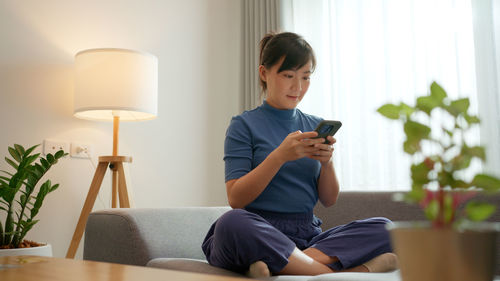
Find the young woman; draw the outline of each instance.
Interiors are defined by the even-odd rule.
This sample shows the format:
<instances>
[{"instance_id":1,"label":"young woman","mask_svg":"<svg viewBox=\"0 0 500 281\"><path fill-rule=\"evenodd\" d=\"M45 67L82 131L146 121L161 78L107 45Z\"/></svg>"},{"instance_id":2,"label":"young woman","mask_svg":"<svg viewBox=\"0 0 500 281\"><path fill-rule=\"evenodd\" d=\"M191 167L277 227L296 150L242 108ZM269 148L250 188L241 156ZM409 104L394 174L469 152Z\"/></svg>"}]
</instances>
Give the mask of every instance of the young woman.
<instances>
[{"instance_id":1,"label":"young woman","mask_svg":"<svg viewBox=\"0 0 500 281\"><path fill-rule=\"evenodd\" d=\"M326 207L333 205L338 198L339 186L332 159L335 139L329 135L327 145L313 130L322 119L302 112L296 108L307 92L316 62L312 48L303 38L296 34L287 32L276 34L268 34L260 41L260 55L259 76L265 99L262 105L233 118L227 130L225 144L225 174L228 202L234 209L221 216L208 231L202 247L208 261L212 265L238 272L245 272L253 277L259 277L282 274L314 275L341 271L380 272L396 269L396 257L391 251L389 236L384 225L391 221L384 218L372 218L353 222L330 229L324 232L320 228L321 220L314 216L313 209L318 200Z\"/></svg>"}]
</instances>

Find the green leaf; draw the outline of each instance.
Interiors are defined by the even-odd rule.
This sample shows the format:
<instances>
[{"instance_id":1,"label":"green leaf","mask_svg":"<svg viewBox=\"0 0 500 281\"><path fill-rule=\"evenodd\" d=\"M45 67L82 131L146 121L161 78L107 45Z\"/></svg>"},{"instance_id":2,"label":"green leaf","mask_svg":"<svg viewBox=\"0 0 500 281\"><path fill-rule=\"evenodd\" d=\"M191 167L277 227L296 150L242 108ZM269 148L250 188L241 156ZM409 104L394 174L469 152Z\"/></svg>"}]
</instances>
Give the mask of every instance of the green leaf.
<instances>
[{"instance_id":1,"label":"green leaf","mask_svg":"<svg viewBox=\"0 0 500 281\"><path fill-rule=\"evenodd\" d=\"M37 163L36 162L35 167L36 171L41 174L44 174L46 170L39 164Z\"/></svg>"},{"instance_id":2,"label":"green leaf","mask_svg":"<svg viewBox=\"0 0 500 281\"><path fill-rule=\"evenodd\" d=\"M417 100L416 107L429 115L430 115L431 111L435 108L443 105L443 100L447 97L446 93L442 87L434 81L431 85L431 91L430 95L418 97Z\"/></svg>"},{"instance_id":3,"label":"green leaf","mask_svg":"<svg viewBox=\"0 0 500 281\"><path fill-rule=\"evenodd\" d=\"M43 186L43 188L45 192L45 194L47 194L49 190L51 185L51 181L50 180L46 180L43 185L42 184L41 191Z\"/></svg>"},{"instance_id":4,"label":"green leaf","mask_svg":"<svg viewBox=\"0 0 500 281\"><path fill-rule=\"evenodd\" d=\"M32 210L31 211L31 218L33 218L38 214L39 210L42 205L43 201L48 193L49 192L49 188L51 184L50 180L48 180L42 184L38 193L36 197L36 201L35 202Z\"/></svg>"},{"instance_id":5,"label":"green leaf","mask_svg":"<svg viewBox=\"0 0 500 281\"><path fill-rule=\"evenodd\" d=\"M25 150L23 146L18 144L14 144L15 149L17 150L20 155L23 155L25 152Z\"/></svg>"},{"instance_id":6,"label":"green leaf","mask_svg":"<svg viewBox=\"0 0 500 281\"><path fill-rule=\"evenodd\" d=\"M458 154L458 155L454 157L451 161L454 170L461 170L469 167L471 162L472 158L470 155L466 154Z\"/></svg>"},{"instance_id":7,"label":"green leaf","mask_svg":"<svg viewBox=\"0 0 500 281\"><path fill-rule=\"evenodd\" d=\"M417 139L419 140L428 138L431 131L431 129L427 126L418 122L417 122L409 120L405 122L404 127L404 131L408 139Z\"/></svg>"},{"instance_id":8,"label":"green leaf","mask_svg":"<svg viewBox=\"0 0 500 281\"><path fill-rule=\"evenodd\" d=\"M440 102L434 99L433 97L429 96L423 96L417 98L417 102L416 107L429 115L432 110L440 105Z\"/></svg>"},{"instance_id":9,"label":"green leaf","mask_svg":"<svg viewBox=\"0 0 500 281\"><path fill-rule=\"evenodd\" d=\"M412 113L416 111L415 108L412 107L402 102L401 102L399 106L400 108L400 114L405 114L406 116L410 116Z\"/></svg>"},{"instance_id":10,"label":"green leaf","mask_svg":"<svg viewBox=\"0 0 500 281\"><path fill-rule=\"evenodd\" d=\"M26 235L29 230L31 230L31 229L35 224L39 222L39 220L31 220L27 222L27 223L23 228L22 232L21 232L19 240L22 241Z\"/></svg>"},{"instance_id":11,"label":"green leaf","mask_svg":"<svg viewBox=\"0 0 500 281\"><path fill-rule=\"evenodd\" d=\"M38 145L35 145L29 148L25 151L24 156L25 157L29 156L34 149L40 145L41 144L36 144Z\"/></svg>"},{"instance_id":12,"label":"green leaf","mask_svg":"<svg viewBox=\"0 0 500 281\"><path fill-rule=\"evenodd\" d=\"M485 191L490 192L495 192L500 190L500 179L497 178L489 175L483 174L477 174L474 178L471 183L472 186L475 186L479 188L483 188Z\"/></svg>"},{"instance_id":13,"label":"green leaf","mask_svg":"<svg viewBox=\"0 0 500 281\"><path fill-rule=\"evenodd\" d=\"M464 146L462 149L462 153L471 157L476 157L484 161L486 160L486 155L485 148L481 146L478 146L468 147L464 145Z\"/></svg>"},{"instance_id":14,"label":"green leaf","mask_svg":"<svg viewBox=\"0 0 500 281\"><path fill-rule=\"evenodd\" d=\"M21 157L17 150L13 149L15 148L9 147L8 148L9 153L18 163L21 162Z\"/></svg>"},{"instance_id":15,"label":"green leaf","mask_svg":"<svg viewBox=\"0 0 500 281\"><path fill-rule=\"evenodd\" d=\"M414 139L415 140L406 140L403 144L403 148L405 152L411 155L412 155L420 150L420 143L419 141Z\"/></svg>"},{"instance_id":16,"label":"green leaf","mask_svg":"<svg viewBox=\"0 0 500 281\"><path fill-rule=\"evenodd\" d=\"M17 170L18 169L18 165L10 159L6 157L5 156L5 161L15 169Z\"/></svg>"},{"instance_id":17,"label":"green leaf","mask_svg":"<svg viewBox=\"0 0 500 281\"><path fill-rule=\"evenodd\" d=\"M464 114L464 118L468 123L469 125L474 124L478 124L480 123L480 119L476 116L471 116L467 114Z\"/></svg>"},{"instance_id":18,"label":"green leaf","mask_svg":"<svg viewBox=\"0 0 500 281\"><path fill-rule=\"evenodd\" d=\"M459 188L463 189L470 188L471 186L470 184L464 181L460 180L455 180L454 178L453 183L451 186L451 188Z\"/></svg>"},{"instance_id":19,"label":"green leaf","mask_svg":"<svg viewBox=\"0 0 500 281\"><path fill-rule=\"evenodd\" d=\"M26 159L25 157L26 161L26 165L31 165L33 162L37 160L40 155L39 153L32 155L27 157Z\"/></svg>"},{"instance_id":20,"label":"green leaf","mask_svg":"<svg viewBox=\"0 0 500 281\"><path fill-rule=\"evenodd\" d=\"M422 163L411 165L411 175L413 183L415 183L421 185L427 184L429 181L428 177L428 173L431 171L428 167L424 162L420 162Z\"/></svg>"},{"instance_id":21,"label":"green leaf","mask_svg":"<svg viewBox=\"0 0 500 281\"><path fill-rule=\"evenodd\" d=\"M445 91L438 83L434 82L433 82L430 87L431 91L431 96L432 96L434 100L438 101L440 104L447 96L447 95Z\"/></svg>"},{"instance_id":22,"label":"green leaf","mask_svg":"<svg viewBox=\"0 0 500 281\"><path fill-rule=\"evenodd\" d=\"M27 198L26 195L25 196L24 194L20 196L20 205L25 205L26 203Z\"/></svg>"},{"instance_id":23,"label":"green leaf","mask_svg":"<svg viewBox=\"0 0 500 281\"><path fill-rule=\"evenodd\" d=\"M438 174L438 181L440 186L442 187L451 186L449 187L453 186L454 181L455 181L452 173L444 170L441 170Z\"/></svg>"},{"instance_id":24,"label":"green leaf","mask_svg":"<svg viewBox=\"0 0 500 281\"><path fill-rule=\"evenodd\" d=\"M427 218L432 221L436 220L438 216L439 212L439 204L437 200L435 199L434 199L430 201L428 205L424 210L424 212Z\"/></svg>"},{"instance_id":25,"label":"green leaf","mask_svg":"<svg viewBox=\"0 0 500 281\"><path fill-rule=\"evenodd\" d=\"M58 159L64 156L65 154L66 153L62 150L60 150L56 152L54 156L55 156L56 159Z\"/></svg>"},{"instance_id":26,"label":"green leaf","mask_svg":"<svg viewBox=\"0 0 500 281\"><path fill-rule=\"evenodd\" d=\"M485 220L493 214L496 210L496 206L491 204L487 203L472 201L466 204L465 211L468 218L473 221L481 221Z\"/></svg>"},{"instance_id":27,"label":"green leaf","mask_svg":"<svg viewBox=\"0 0 500 281\"><path fill-rule=\"evenodd\" d=\"M55 191L59 186L59 184L57 184L53 185L49 190L49 193Z\"/></svg>"},{"instance_id":28,"label":"green leaf","mask_svg":"<svg viewBox=\"0 0 500 281\"><path fill-rule=\"evenodd\" d=\"M40 170L35 167L37 166L33 166L33 170L32 168L30 171L29 179L34 181L38 178L40 178L43 174ZM38 165L37 163L36 165Z\"/></svg>"},{"instance_id":29,"label":"green leaf","mask_svg":"<svg viewBox=\"0 0 500 281\"><path fill-rule=\"evenodd\" d=\"M400 107L397 106L393 104L386 104L377 109L377 112L390 119L396 120L399 119L400 115Z\"/></svg>"},{"instance_id":30,"label":"green leaf","mask_svg":"<svg viewBox=\"0 0 500 281\"><path fill-rule=\"evenodd\" d=\"M421 185L413 183L412 185L412 189L408 192L405 195L405 200L409 203L419 203L425 196L425 190L423 189L423 185Z\"/></svg>"},{"instance_id":31,"label":"green leaf","mask_svg":"<svg viewBox=\"0 0 500 281\"><path fill-rule=\"evenodd\" d=\"M13 174L3 170L0 170L0 172L1 172L8 175L8 176L13 177L14 175Z\"/></svg>"},{"instance_id":32,"label":"green leaf","mask_svg":"<svg viewBox=\"0 0 500 281\"><path fill-rule=\"evenodd\" d=\"M49 154L46 155L46 158L49 164L53 164L55 161L55 159L53 155L49 153Z\"/></svg>"},{"instance_id":33,"label":"green leaf","mask_svg":"<svg viewBox=\"0 0 500 281\"><path fill-rule=\"evenodd\" d=\"M459 99L452 101L449 107L447 107L447 111L451 114L456 117L456 116L467 113L470 103L468 98L461 98L463 99Z\"/></svg>"},{"instance_id":34,"label":"green leaf","mask_svg":"<svg viewBox=\"0 0 500 281\"><path fill-rule=\"evenodd\" d=\"M40 158L40 161L43 167L43 168L47 170L50 166L49 162L44 158Z\"/></svg>"},{"instance_id":35,"label":"green leaf","mask_svg":"<svg viewBox=\"0 0 500 281\"><path fill-rule=\"evenodd\" d=\"M10 180L11 179L6 177L0 176L0 187L8 186L8 184L7 184Z\"/></svg>"}]
</instances>

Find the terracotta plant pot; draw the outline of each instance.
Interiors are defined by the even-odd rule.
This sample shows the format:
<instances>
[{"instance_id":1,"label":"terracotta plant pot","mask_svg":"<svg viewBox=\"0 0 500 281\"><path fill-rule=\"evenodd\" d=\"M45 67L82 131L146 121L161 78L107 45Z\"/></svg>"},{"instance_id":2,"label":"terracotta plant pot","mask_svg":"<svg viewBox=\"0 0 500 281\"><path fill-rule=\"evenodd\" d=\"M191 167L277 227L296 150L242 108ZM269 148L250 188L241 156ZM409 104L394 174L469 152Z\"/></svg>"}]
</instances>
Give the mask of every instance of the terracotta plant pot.
<instances>
[{"instance_id":1,"label":"terracotta plant pot","mask_svg":"<svg viewBox=\"0 0 500 281\"><path fill-rule=\"evenodd\" d=\"M45 256L52 257L52 248L50 244L47 244L42 246L36 247L25 248L5 249L0 249L0 256L15 256L28 255L41 256Z\"/></svg>"},{"instance_id":2,"label":"terracotta plant pot","mask_svg":"<svg viewBox=\"0 0 500 281\"><path fill-rule=\"evenodd\" d=\"M397 222L393 225L388 226L394 250L399 259L402 281L441 281L445 280L462 281L493 281L495 258L495 242L498 228L498 224L479 224L474 227L459 231L447 228L442 229L432 228L429 224L424 222L419 223Z\"/></svg>"}]
</instances>

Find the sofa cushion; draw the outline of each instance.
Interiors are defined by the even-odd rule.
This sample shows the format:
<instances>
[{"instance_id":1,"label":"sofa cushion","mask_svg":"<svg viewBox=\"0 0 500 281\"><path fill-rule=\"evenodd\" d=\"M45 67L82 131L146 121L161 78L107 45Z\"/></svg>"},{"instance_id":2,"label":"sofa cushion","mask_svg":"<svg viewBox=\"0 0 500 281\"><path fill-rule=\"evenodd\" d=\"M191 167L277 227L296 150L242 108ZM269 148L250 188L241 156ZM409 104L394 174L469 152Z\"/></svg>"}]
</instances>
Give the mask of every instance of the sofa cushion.
<instances>
[{"instance_id":1,"label":"sofa cushion","mask_svg":"<svg viewBox=\"0 0 500 281\"><path fill-rule=\"evenodd\" d=\"M148 262L146 266L151 267L168 269L200 273L230 276L243 277L243 275L227 270L210 265L207 261L203 260L183 258L157 258Z\"/></svg>"},{"instance_id":2,"label":"sofa cushion","mask_svg":"<svg viewBox=\"0 0 500 281\"><path fill-rule=\"evenodd\" d=\"M401 280L399 270L385 273L362 273L348 272L336 273L324 274L316 276L311 277L308 281L397 281Z\"/></svg>"},{"instance_id":3,"label":"sofa cushion","mask_svg":"<svg viewBox=\"0 0 500 281\"><path fill-rule=\"evenodd\" d=\"M338 273L324 274L316 276L292 276L288 275L284 276L272 276L272 277L263 279L263 280L276 281L295 281L293 280L310 281L400 281L399 270L387 273ZM148 267L162 268L166 269L218 275L240 277L244 277L243 275L227 270L209 265L205 260L181 258L156 258L147 263Z\"/></svg>"}]
</instances>

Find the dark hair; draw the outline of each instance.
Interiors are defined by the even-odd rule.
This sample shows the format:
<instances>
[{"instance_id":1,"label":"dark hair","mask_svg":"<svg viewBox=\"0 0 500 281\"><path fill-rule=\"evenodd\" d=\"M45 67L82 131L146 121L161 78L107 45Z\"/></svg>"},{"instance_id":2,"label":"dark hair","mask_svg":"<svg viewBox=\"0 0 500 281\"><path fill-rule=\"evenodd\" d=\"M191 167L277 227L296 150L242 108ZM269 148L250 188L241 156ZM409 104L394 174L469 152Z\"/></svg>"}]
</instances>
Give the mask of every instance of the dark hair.
<instances>
[{"instance_id":1,"label":"dark hair","mask_svg":"<svg viewBox=\"0 0 500 281\"><path fill-rule=\"evenodd\" d=\"M260 54L259 65L263 65L264 67L269 68L276 64L281 58L286 57L278 70L278 73L285 70L295 70L300 68L310 61L312 62L312 67L311 71L314 71L316 64L314 53L312 47L298 34L290 32L284 32L280 33L268 33L260 40ZM267 88L267 84L259 76L260 84L264 93Z\"/></svg>"}]
</instances>

